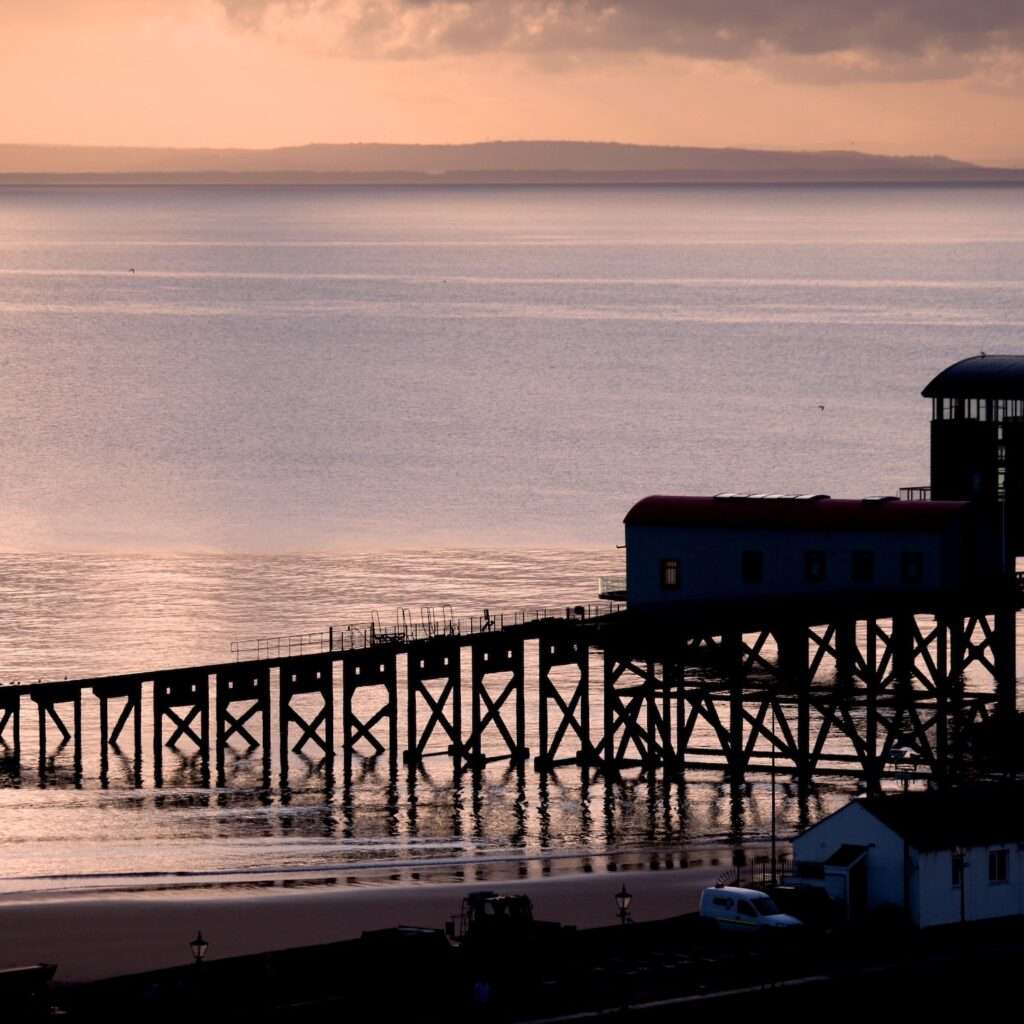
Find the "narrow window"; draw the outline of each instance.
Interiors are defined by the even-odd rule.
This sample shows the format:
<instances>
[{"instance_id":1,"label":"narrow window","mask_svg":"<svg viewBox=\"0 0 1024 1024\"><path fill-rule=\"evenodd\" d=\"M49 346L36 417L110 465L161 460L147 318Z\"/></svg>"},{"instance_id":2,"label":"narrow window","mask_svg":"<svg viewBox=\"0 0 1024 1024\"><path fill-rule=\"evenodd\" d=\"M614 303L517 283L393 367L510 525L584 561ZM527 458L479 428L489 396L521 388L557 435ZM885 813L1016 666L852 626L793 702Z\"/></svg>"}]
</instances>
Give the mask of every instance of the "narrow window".
<instances>
[{"instance_id":1,"label":"narrow window","mask_svg":"<svg viewBox=\"0 0 1024 1024\"><path fill-rule=\"evenodd\" d=\"M990 851L989 856L989 881L992 883L1005 883L1008 879L1008 851L1004 849L998 850Z\"/></svg>"},{"instance_id":2,"label":"narrow window","mask_svg":"<svg viewBox=\"0 0 1024 1024\"><path fill-rule=\"evenodd\" d=\"M763 582L763 552L756 550L749 550L741 552L741 578L744 583L751 584L757 584Z\"/></svg>"},{"instance_id":3,"label":"narrow window","mask_svg":"<svg viewBox=\"0 0 1024 1024\"><path fill-rule=\"evenodd\" d=\"M851 577L854 583L873 583L875 570L874 565L874 552L861 550L853 552Z\"/></svg>"},{"instance_id":4,"label":"narrow window","mask_svg":"<svg viewBox=\"0 0 1024 1024\"><path fill-rule=\"evenodd\" d=\"M825 581L826 577L826 557L824 551L810 551L805 554L805 581L809 583L821 583Z\"/></svg>"},{"instance_id":5,"label":"narrow window","mask_svg":"<svg viewBox=\"0 0 1024 1024\"><path fill-rule=\"evenodd\" d=\"M924 561L922 552L903 552L901 560L901 575L903 583L908 584L918 584L922 582L923 578L923 567Z\"/></svg>"},{"instance_id":6,"label":"narrow window","mask_svg":"<svg viewBox=\"0 0 1024 1024\"><path fill-rule=\"evenodd\" d=\"M678 560L670 559L661 560L661 585L663 589L678 589L679 585L679 565Z\"/></svg>"}]
</instances>

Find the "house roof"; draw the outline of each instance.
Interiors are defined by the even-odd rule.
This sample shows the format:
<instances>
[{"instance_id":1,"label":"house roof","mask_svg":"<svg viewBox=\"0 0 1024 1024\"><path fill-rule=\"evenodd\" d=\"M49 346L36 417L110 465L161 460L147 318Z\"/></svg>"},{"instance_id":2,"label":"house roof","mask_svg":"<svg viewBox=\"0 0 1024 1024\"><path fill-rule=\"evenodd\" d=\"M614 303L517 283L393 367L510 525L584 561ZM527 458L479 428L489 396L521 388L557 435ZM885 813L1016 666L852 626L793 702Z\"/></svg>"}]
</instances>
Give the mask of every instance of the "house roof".
<instances>
[{"instance_id":1,"label":"house roof","mask_svg":"<svg viewBox=\"0 0 1024 1024\"><path fill-rule=\"evenodd\" d=\"M950 849L958 845L969 847L994 845L1012 842L1024 842L1024 785L990 784L966 787L946 792L917 791L862 799L855 802L918 850Z\"/></svg>"},{"instance_id":2,"label":"house roof","mask_svg":"<svg viewBox=\"0 0 1024 1024\"><path fill-rule=\"evenodd\" d=\"M969 503L953 501L901 501L893 499L872 499L856 500L832 499L825 496L776 496L722 495L711 497L654 495L642 499L630 509L624 520L626 526L694 527L756 529L852 530L906 530L941 531L964 513Z\"/></svg>"},{"instance_id":3,"label":"house roof","mask_svg":"<svg viewBox=\"0 0 1024 1024\"><path fill-rule=\"evenodd\" d=\"M1024 398L1024 355L980 355L961 360L940 372L925 388L922 393L923 397L978 398Z\"/></svg>"},{"instance_id":4,"label":"house roof","mask_svg":"<svg viewBox=\"0 0 1024 1024\"><path fill-rule=\"evenodd\" d=\"M849 868L858 862L867 852L869 848L863 845L849 844L843 844L824 862L829 866Z\"/></svg>"}]
</instances>

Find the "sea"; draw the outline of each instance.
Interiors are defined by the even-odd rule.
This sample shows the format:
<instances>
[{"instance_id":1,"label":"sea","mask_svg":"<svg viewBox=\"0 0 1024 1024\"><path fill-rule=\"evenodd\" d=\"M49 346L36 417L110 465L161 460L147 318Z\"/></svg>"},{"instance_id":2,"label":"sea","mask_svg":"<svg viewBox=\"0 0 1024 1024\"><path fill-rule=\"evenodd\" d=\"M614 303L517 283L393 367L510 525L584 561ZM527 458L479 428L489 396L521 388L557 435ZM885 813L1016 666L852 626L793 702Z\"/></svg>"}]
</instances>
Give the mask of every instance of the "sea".
<instances>
[{"instance_id":1,"label":"sea","mask_svg":"<svg viewBox=\"0 0 1024 1024\"><path fill-rule=\"evenodd\" d=\"M622 571L622 516L648 493L816 492L855 498L928 482L929 407L919 392L948 363L979 352L1024 354L1024 189L1010 186L630 187L4 187L0 193L0 683L71 678L231 660L233 642L399 618L555 609L596 601L598 576ZM336 883L398 885L687 863L730 864L730 849L765 847L770 829L770 782L759 774L738 792L710 770L674 780L627 775L611 782L574 768L547 777L495 763L479 775L457 776L444 755L413 769L359 753L352 773L307 751L286 765L234 748L223 776L206 779L188 742L165 754L162 786L155 785L148 718L140 765L127 741L101 772L94 701L87 697L81 770L69 744L37 755L35 717L24 707L21 767L0 758L0 899L65 898L68 894L210 892ZM776 793L778 831L788 836L857 794L854 780L821 780L805 795L780 777Z\"/></svg>"}]
</instances>

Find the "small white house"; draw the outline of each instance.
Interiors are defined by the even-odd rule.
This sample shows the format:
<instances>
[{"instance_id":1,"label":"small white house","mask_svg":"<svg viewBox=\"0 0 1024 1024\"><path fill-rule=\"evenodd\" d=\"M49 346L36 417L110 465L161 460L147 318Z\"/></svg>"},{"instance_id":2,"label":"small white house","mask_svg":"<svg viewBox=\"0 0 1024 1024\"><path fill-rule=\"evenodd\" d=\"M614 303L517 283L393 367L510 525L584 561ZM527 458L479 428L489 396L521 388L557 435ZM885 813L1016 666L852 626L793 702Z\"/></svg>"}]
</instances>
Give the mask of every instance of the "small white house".
<instances>
[{"instance_id":1,"label":"small white house","mask_svg":"<svg viewBox=\"0 0 1024 1024\"><path fill-rule=\"evenodd\" d=\"M902 909L916 928L1024 914L1024 786L992 785L961 788L947 793L911 792L854 800L793 839L795 883L823 886L853 919L884 907Z\"/></svg>"}]
</instances>

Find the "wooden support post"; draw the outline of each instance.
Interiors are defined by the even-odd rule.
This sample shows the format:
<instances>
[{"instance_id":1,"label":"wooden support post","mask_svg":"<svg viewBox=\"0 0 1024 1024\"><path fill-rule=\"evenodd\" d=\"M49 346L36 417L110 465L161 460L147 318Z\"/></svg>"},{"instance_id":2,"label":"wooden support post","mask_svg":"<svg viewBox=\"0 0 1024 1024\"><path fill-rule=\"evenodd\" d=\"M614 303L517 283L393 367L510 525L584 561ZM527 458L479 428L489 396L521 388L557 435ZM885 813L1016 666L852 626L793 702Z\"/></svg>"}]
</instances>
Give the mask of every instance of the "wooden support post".
<instances>
[{"instance_id":1,"label":"wooden support post","mask_svg":"<svg viewBox=\"0 0 1024 1024\"><path fill-rule=\"evenodd\" d=\"M463 759L461 709L461 649L457 641L441 638L410 650L407 656L407 742L403 757L404 763L414 767L433 754L451 756L456 769L460 767ZM430 753L426 747L438 726L447 740L446 748ZM418 722L418 709L421 699L426 705L430 712L421 732ZM441 684L440 694L432 693L429 684Z\"/></svg>"},{"instance_id":2,"label":"wooden support post","mask_svg":"<svg viewBox=\"0 0 1024 1024\"><path fill-rule=\"evenodd\" d=\"M907 684L912 680L914 660L913 645L913 632L914 618L912 614L905 612L897 612L891 619L890 649L893 678L897 684Z\"/></svg>"},{"instance_id":3,"label":"wooden support post","mask_svg":"<svg viewBox=\"0 0 1024 1024\"><path fill-rule=\"evenodd\" d=\"M499 634L478 636L471 642L472 660L472 732L466 743L468 758L474 767L481 767L490 762L504 760L517 764L529 758L529 751L525 744L524 644L522 637L512 637ZM503 742L504 753L488 755L484 749L487 730L496 731ZM495 697L487 687L488 677L497 674L508 674L508 680ZM513 733L503 713L504 706L512 698L516 716Z\"/></svg>"},{"instance_id":4,"label":"wooden support post","mask_svg":"<svg viewBox=\"0 0 1024 1024\"><path fill-rule=\"evenodd\" d=\"M590 736L589 709L589 647L579 631L560 629L540 634L538 642L538 702L540 751L534 761L535 770L546 772L557 766L572 764L589 765L594 763L594 751ZM551 677L551 671L557 667L573 667L578 673L578 678L564 697ZM575 737L576 749L572 754L559 757L562 744L570 734ZM549 735L549 705L553 705L557 713L553 737Z\"/></svg>"},{"instance_id":5,"label":"wooden support post","mask_svg":"<svg viewBox=\"0 0 1024 1024\"><path fill-rule=\"evenodd\" d=\"M878 656L878 621L872 618L866 621L866 647L864 657L865 667L865 706L864 769L865 781L868 792L874 794L881 791L881 767L879 762L878 737L878 727L879 723L877 709L879 692L881 685L881 668Z\"/></svg>"},{"instance_id":6,"label":"wooden support post","mask_svg":"<svg viewBox=\"0 0 1024 1024\"><path fill-rule=\"evenodd\" d=\"M745 778L745 762L743 737L744 729L744 695L745 673L741 654L742 646L742 634L731 632L722 635L722 645L724 654L729 687L729 745L728 756L730 783L734 786L742 784Z\"/></svg>"},{"instance_id":7,"label":"wooden support post","mask_svg":"<svg viewBox=\"0 0 1024 1024\"><path fill-rule=\"evenodd\" d=\"M11 729L11 744L12 752L10 756L14 762L20 765L20 718L21 690L16 688L0 689L0 741L7 747L6 732L9 725Z\"/></svg>"},{"instance_id":8,"label":"wooden support post","mask_svg":"<svg viewBox=\"0 0 1024 1024\"><path fill-rule=\"evenodd\" d=\"M280 667L279 696L279 719L282 777L286 779L289 751L289 726L294 722L300 729L300 738L291 750L300 753L308 742L312 742L321 749L329 764L334 760L334 699L332 658L323 656L306 656L285 660ZM304 694L318 694L323 702L320 710L308 722L292 705L293 697Z\"/></svg>"},{"instance_id":9,"label":"wooden support post","mask_svg":"<svg viewBox=\"0 0 1024 1024\"><path fill-rule=\"evenodd\" d=\"M41 773L44 771L47 752L46 707L43 703L37 701L38 719L38 734L39 732L38 745L39 769Z\"/></svg>"},{"instance_id":10,"label":"wooden support post","mask_svg":"<svg viewBox=\"0 0 1024 1024\"><path fill-rule=\"evenodd\" d=\"M142 682L136 680L103 682L92 687L92 693L100 702L100 779L106 784L109 768L109 746L118 749L118 741L130 717L134 720L134 753L137 776L141 769L142 746L141 739L141 701ZM125 700L112 731L109 727L109 701L122 698Z\"/></svg>"},{"instance_id":11,"label":"wooden support post","mask_svg":"<svg viewBox=\"0 0 1024 1024\"><path fill-rule=\"evenodd\" d=\"M1000 738L999 760L1003 770L1016 776L1015 763L1018 753L1014 748L1014 738L1016 719L1016 613L1014 607L999 606L991 617L992 627L990 642L994 670L996 731Z\"/></svg>"},{"instance_id":12,"label":"wooden support post","mask_svg":"<svg viewBox=\"0 0 1024 1024\"><path fill-rule=\"evenodd\" d=\"M646 670L644 700L646 716L647 754L645 767L652 771L663 764L661 754L664 745L658 741L661 739L660 730L660 720L655 681L657 677L656 663L652 660L648 659L645 666Z\"/></svg>"},{"instance_id":13,"label":"wooden support post","mask_svg":"<svg viewBox=\"0 0 1024 1024\"><path fill-rule=\"evenodd\" d=\"M938 613L935 620L936 632L935 669L935 745L937 782L941 785L947 781L950 773L949 724L949 694L950 682L948 636L949 632L947 619L943 613Z\"/></svg>"},{"instance_id":14,"label":"wooden support post","mask_svg":"<svg viewBox=\"0 0 1024 1024\"><path fill-rule=\"evenodd\" d=\"M810 782L812 770L811 757L809 647L808 628L801 624L790 623L775 632L778 648L780 688L796 702L796 772L799 785L805 788ZM774 704L778 696L773 693L770 697Z\"/></svg>"},{"instance_id":15,"label":"wooden support post","mask_svg":"<svg viewBox=\"0 0 1024 1024\"><path fill-rule=\"evenodd\" d=\"M856 633L857 620L847 617L842 617L836 622L835 637L835 648L836 684L844 693L851 688L856 669L857 638Z\"/></svg>"},{"instance_id":16,"label":"wooden support post","mask_svg":"<svg viewBox=\"0 0 1024 1024\"><path fill-rule=\"evenodd\" d=\"M616 659L606 647L603 658L603 725L601 741L598 746L598 751L606 776L617 771L615 752L615 735L616 721L615 714L618 698L615 689L615 683L618 677Z\"/></svg>"},{"instance_id":17,"label":"wooden support post","mask_svg":"<svg viewBox=\"0 0 1024 1024\"><path fill-rule=\"evenodd\" d=\"M345 761L350 762L358 742L363 741L370 745L372 757L387 751L391 760L397 760L397 658L394 650L370 649L347 654L344 658L343 704L342 720ZM353 705L357 691L368 689L379 698L371 711L358 713ZM387 725L386 740L382 740L375 730L382 721Z\"/></svg>"},{"instance_id":18,"label":"wooden support post","mask_svg":"<svg viewBox=\"0 0 1024 1024\"><path fill-rule=\"evenodd\" d=\"M30 697L37 704L39 729L39 761L40 771L44 771L47 752L47 717L51 720L61 734L61 747L73 738L74 748L73 757L76 780L80 777L82 768L81 685L77 683L52 683L33 686L29 688ZM58 709L60 704L72 704L73 724L73 735L61 717Z\"/></svg>"},{"instance_id":19,"label":"wooden support post","mask_svg":"<svg viewBox=\"0 0 1024 1024\"><path fill-rule=\"evenodd\" d=\"M949 657L947 695L949 720L951 732L950 740L954 765L961 764L964 752L964 673L967 657L967 638L965 634L965 622L962 610L958 609L948 615L948 651Z\"/></svg>"},{"instance_id":20,"label":"wooden support post","mask_svg":"<svg viewBox=\"0 0 1024 1024\"><path fill-rule=\"evenodd\" d=\"M175 748L181 738L186 737L194 744L202 759L204 785L209 783L209 676L204 673L163 673L155 678L153 684L154 764L156 786L162 785L163 747ZM169 738L163 742L163 719L169 718L174 727ZM198 718L199 732L194 726Z\"/></svg>"},{"instance_id":21,"label":"wooden support post","mask_svg":"<svg viewBox=\"0 0 1024 1024\"><path fill-rule=\"evenodd\" d=\"M107 697L101 693L97 694L100 704L100 774L102 782L106 785L109 767L108 744L108 714Z\"/></svg>"},{"instance_id":22,"label":"wooden support post","mask_svg":"<svg viewBox=\"0 0 1024 1024\"><path fill-rule=\"evenodd\" d=\"M992 641L997 703L996 704L997 713L1004 724L1012 726L1016 715L1016 613L1014 608L1003 606L996 611L993 617L993 636Z\"/></svg>"},{"instance_id":23,"label":"wooden support post","mask_svg":"<svg viewBox=\"0 0 1024 1024\"><path fill-rule=\"evenodd\" d=\"M672 769L681 775L685 773L686 765L686 749L689 739L687 732L687 724L688 710L686 702L685 677L685 664L682 658L671 663L671 674L670 678L673 686L674 699L675 728L674 745L676 762ZM670 670L667 665L666 674ZM683 650L684 654L686 650L685 644Z\"/></svg>"},{"instance_id":24,"label":"wooden support post","mask_svg":"<svg viewBox=\"0 0 1024 1024\"><path fill-rule=\"evenodd\" d=\"M265 664L241 665L216 672L216 753L218 784L224 785L225 752L233 736L238 736L251 751L262 746L264 761L269 763L271 742L270 701L270 666ZM248 725L256 715L260 716L260 739L255 738ZM248 705L242 709L237 705Z\"/></svg>"}]
</instances>

